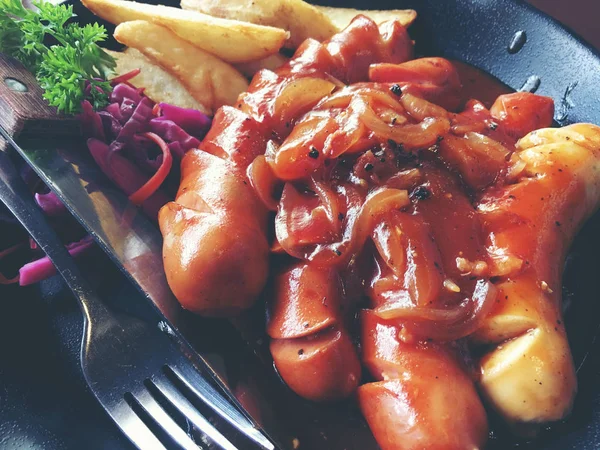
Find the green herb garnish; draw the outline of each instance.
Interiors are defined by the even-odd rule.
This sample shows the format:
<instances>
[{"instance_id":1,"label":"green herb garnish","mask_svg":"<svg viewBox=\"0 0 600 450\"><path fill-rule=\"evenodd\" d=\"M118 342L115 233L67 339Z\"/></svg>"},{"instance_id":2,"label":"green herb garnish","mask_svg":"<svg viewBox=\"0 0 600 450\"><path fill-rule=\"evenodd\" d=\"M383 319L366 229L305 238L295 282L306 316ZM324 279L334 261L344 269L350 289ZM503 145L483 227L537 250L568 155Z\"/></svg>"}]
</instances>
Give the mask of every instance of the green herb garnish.
<instances>
[{"instance_id":1,"label":"green herb garnish","mask_svg":"<svg viewBox=\"0 0 600 450\"><path fill-rule=\"evenodd\" d=\"M115 60L96 44L106 39L107 33L105 28L97 24L81 26L76 23L68 23L73 16L72 6L55 5L41 1L34 2L35 10L30 10L23 7L20 0L0 0L0 51L14 57L23 63L36 77L44 92L44 98L61 112L72 114L80 112L82 101L89 100L95 109L100 109L108 104L111 85L107 80L115 67Z\"/></svg>"}]
</instances>

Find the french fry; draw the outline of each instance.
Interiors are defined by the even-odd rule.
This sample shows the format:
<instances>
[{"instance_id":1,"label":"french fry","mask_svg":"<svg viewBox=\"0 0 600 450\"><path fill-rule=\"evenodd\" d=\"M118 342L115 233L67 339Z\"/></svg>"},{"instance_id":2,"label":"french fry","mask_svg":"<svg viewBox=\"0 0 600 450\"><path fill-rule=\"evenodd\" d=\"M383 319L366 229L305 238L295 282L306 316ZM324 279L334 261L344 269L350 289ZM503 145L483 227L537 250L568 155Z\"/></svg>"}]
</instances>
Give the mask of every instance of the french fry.
<instances>
[{"instance_id":1,"label":"french fry","mask_svg":"<svg viewBox=\"0 0 600 450\"><path fill-rule=\"evenodd\" d=\"M151 60L176 77L192 96L197 101L213 112L219 107L225 104L231 105L236 101L239 94L247 89L248 83L245 77L233 67L227 63L183 40L166 28L155 23L144 21L132 21L123 23L117 26L114 32L115 39L125 45L138 50Z\"/></svg>"},{"instance_id":2,"label":"french fry","mask_svg":"<svg viewBox=\"0 0 600 450\"><path fill-rule=\"evenodd\" d=\"M251 78L258 72L263 69L274 70L286 63L290 59L278 53L263 59L244 63L236 64L235 67L243 74L247 77Z\"/></svg>"},{"instance_id":3,"label":"french fry","mask_svg":"<svg viewBox=\"0 0 600 450\"><path fill-rule=\"evenodd\" d=\"M339 30L326 15L314 6L301 0L181 0L181 7L186 10L192 10L218 17L249 22L256 24L282 28L290 31L290 37L284 46L296 49L306 38L312 38L323 41L328 39Z\"/></svg>"},{"instance_id":4,"label":"french fry","mask_svg":"<svg viewBox=\"0 0 600 450\"><path fill-rule=\"evenodd\" d=\"M388 20L398 19L403 26L407 27L411 25L417 17L416 11L412 10L359 10L348 8L341 8L321 6L317 6L315 7L329 17L330 20L334 23L338 30L345 29L355 16L361 14L370 18L378 24Z\"/></svg>"},{"instance_id":5,"label":"french fry","mask_svg":"<svg viewBox=\"0 0 600 450\"><path fill-rule=\"evenodd\" d=\"M117 75L123 74L139 68L140 73L128 81L137 88L145 88L144 94L157 103L163 102L186 108L196 109L209 114L211 111L192 97L179 80L156 64L151 61L139 51L133 48L129 48L122 52L117 52L106 50L116 61L117 65L115 71Z\"/></svg>"},{"instance_id":6,"label":"french fry","mask_svg":"<svg viewBox=\"0 0 600 450\"><path fill-rule=\"evenodd\" d=\"M214 17L194 11L185 11L178 8L140 3L123 0L83 0L83 4L95 14L104 19L116 25L129 21L138 20L144 20L164 26L183 39L208 52L228 62L235 63L256 60L277 53L286 40L289 34L283 29L232 20L223 19Z\"/></svg>"}]
</instances>

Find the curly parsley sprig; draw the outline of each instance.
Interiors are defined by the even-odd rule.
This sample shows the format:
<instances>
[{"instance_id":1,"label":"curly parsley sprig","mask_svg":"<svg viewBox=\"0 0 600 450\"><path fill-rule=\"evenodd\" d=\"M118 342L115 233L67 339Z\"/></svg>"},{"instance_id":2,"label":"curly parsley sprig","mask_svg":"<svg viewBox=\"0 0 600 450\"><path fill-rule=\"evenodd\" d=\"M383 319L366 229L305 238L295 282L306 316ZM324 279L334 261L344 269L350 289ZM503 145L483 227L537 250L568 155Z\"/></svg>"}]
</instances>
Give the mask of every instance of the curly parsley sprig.
<instances>
[{"instance_id":1,"label":"curly parsley sprig","mask_svg":"<svg viewBox=\"0 0 600 450\"><path fill-rule=\"evenodd\" d=\"M34 2L35 10L25 9L20 0L0 0L0 52L10 55L21 61L36 77L44 91L44 98L60 111L69 114L79 113L83 100L89 100L96 110L107 105L111 88L108 79L116 65L115 60L97 45L108 37L104 26L96 24L81 25L68 22L73 16L72 6L55 5L41 1Z\"/></svg>"}]
</instances>

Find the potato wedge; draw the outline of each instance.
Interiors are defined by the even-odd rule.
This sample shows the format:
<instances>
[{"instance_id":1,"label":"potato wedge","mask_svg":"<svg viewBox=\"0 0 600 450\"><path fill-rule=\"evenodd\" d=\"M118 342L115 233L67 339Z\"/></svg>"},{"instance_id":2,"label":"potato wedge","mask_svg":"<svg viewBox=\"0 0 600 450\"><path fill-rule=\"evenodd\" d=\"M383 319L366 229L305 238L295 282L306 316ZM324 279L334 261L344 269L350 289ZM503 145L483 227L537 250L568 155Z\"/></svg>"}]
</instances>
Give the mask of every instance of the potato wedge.
<instances>
[{"instance_id":1,"label":"potato wedge","mask_svg":"<svg viewBox=\"0 0 600 450\"><path fill-rule=\"evenodd\" d=\"M346 28L347 26L356 15L361 14L370 18L378 24L388 20L398 19L406 28L413 23L417 16L416 11L412 10L358 10L350 8L341 8L321 6L317 6L315 7L329 17L339 30Z\"/></svg>"},{"instance_id":2,"label":"potato wedge","mask_svg":"<svg viewBox=\"0 0 600 450\"><path fill-rule=\"evenodd\" d=\"M314 6L301 0L181 0L181 7L186 10L192 10L222 18L239 20L261 25L283 28L290 32L290 36L285 45L288 48L297 48L306 38L312 38L323 41L329 38L339 30L326 15Z\"/></svg>"},{"instance_id":3,"label":"potato wedge","mask_svg":"<svg viewBox=\"0 0 600 450\"><path fill-rule=\"evenodd\" d=\"M104 19L116 25L124 22L136 20L144 20L164 26L183 39L208 52L228 62L236 63L257 60L278 52L290 34L282 29L243 22L218 18L196 12L182 10L178 8L140 3L122 0L83 0L83 4L95 14Z\"/></svg>"},{"instance_id":4,"label":"potato wedge","mask_svg":"<svg viewBox=\"0 0 600 450\"><path fill-rule=\"evenodd\" d=\"M122 52L117 52L106 50L116 61L117 65L115 71L118 76L138 68L141 70L140 74L130 79L129 82L137 88L145 88L144 94L156 103L165 102L179 107L195 109L208 114L212 111L194 99L177 78L166 71L156 64L151 61L139 51L133 48L129 48Z\"/></svg>"},{"instance_id":5,"label":"potato wedge","mask_svg":"<svg viewBox=\"0 0 600 450\"><path fill-rule=\"evenodd\" d=\"M282 55L278 53L263 59L244 63L236 64L235 67L243 74L247 77L251 78L259 71L263 69L274 70L278 68L290 60Z\"/></svg>"},{"instance_id":6,"label":"potato wedge","mask_svg":"<svg viewBox=\"0 0 600 450\"><path fill-rule=\"evenodd\" d=\"M233 67L227 63L185 41L164 27L154 23L145 21L132 21L123 23L117 26L114 32L115 39L123 44L138 50L151 60L176 77L193 97L200 103L213 112L220 106L234 104L239 94L247 89L248 83L245 77Z\"/></svg>"}]
</instances>

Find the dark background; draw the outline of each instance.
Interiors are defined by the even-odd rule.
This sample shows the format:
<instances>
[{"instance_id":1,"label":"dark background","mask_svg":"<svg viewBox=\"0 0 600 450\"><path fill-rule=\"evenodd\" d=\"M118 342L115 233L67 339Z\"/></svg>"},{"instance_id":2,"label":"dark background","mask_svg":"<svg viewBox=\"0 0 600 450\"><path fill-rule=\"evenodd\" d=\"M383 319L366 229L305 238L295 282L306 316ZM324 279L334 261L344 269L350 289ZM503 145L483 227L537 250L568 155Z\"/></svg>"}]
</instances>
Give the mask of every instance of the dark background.
<instances>
[{"instance_id":1,"label":"dark background","mask_svg":"<svg viewBox=\"0 0 600 450\"><path fill-rule=\"evenodd\" d=\"M58 279L51 279L38 286L20 288L0 286L0 450L34 449L51 450L56 449L74 450L85 449L132 449L117 431L87 390L77 370L77 349L80 343L72 336L78 336L81 323L76 303ZM550 14L575 31L594 46L600 49L600 0L529 0L531 4ZM99 251L89 256L85 262L86 270L101 285L104 295L123 296L131 294L127 287L123 292L122 276L109 268L110 264Z\"/></svg>"}]
</instances>

